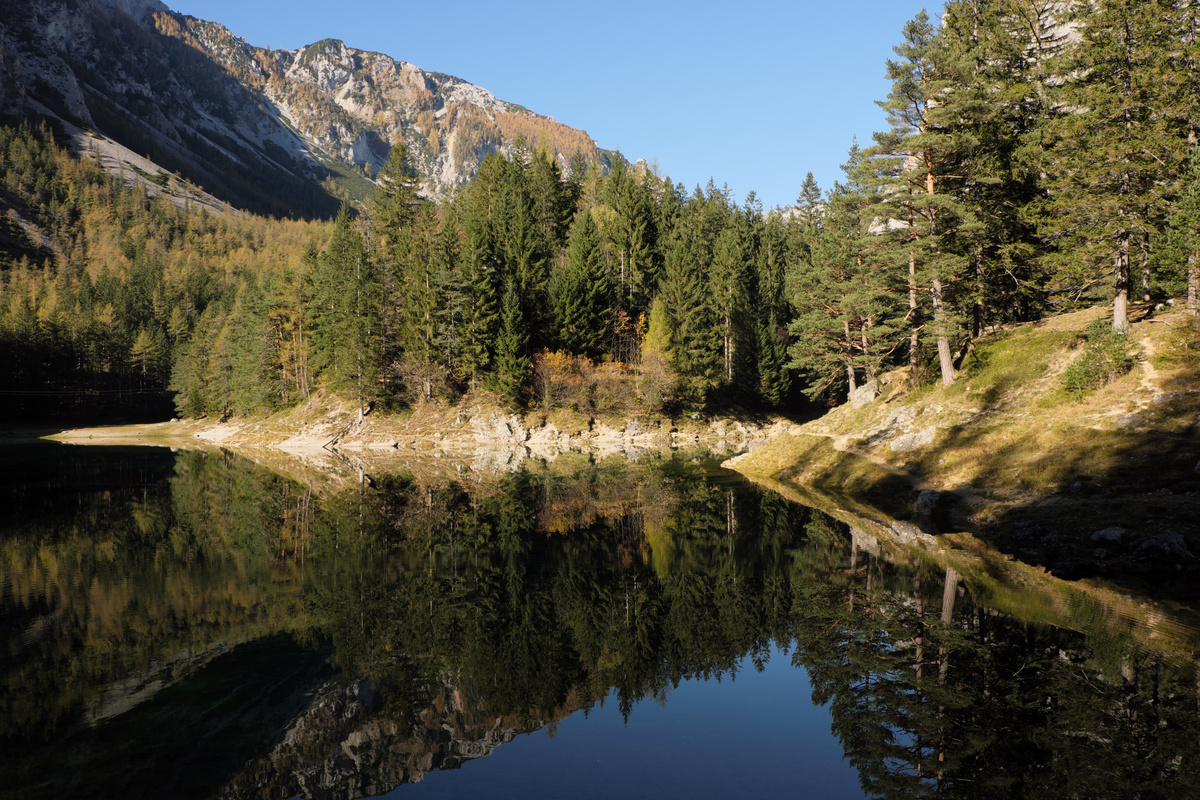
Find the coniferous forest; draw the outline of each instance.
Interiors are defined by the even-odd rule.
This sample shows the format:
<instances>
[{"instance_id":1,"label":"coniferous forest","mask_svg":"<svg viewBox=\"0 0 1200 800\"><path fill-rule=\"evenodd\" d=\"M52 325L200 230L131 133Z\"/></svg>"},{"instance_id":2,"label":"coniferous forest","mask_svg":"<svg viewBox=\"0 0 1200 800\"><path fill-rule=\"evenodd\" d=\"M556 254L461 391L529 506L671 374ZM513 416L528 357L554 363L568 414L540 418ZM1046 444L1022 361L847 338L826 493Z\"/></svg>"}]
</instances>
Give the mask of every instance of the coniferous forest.
<instances>
[{"instance_id":1,"label":"coniferous forest","mask_svg":"<svg viewBox=\"0 0 1200 800\"><path fill-rule=\"evenodd\" d=\"M733 407L790 409L803 399L837 401L885 371L905 367L912 382L951 381L971 340L992 328L1084 305L1111 302L1116 333L1128 328L1130 304L1182 297L1195 314L1200 250L1200 166L1195 159L1200 115L1200 3L1189 0L951 0L938 18L922 13L905 25L885 72L893 89L881 102L888 123L869 144L850 143L841 181L828 188L798 177L797 207L765 213L753 193L740 201L714 181L691 191L650 169L618 159L606 170L579 157L563 165L532 140L486 158L477 176L444 205L422 200L403 145L394 146L369 207L344 207L333 222L280 220L182 207L69 152L51 123L15 120L0 131L5 218L0 219L0 405L19 417L255 415L294 404L321 387L383 406L488 391L515 408L558 405L668 413Z\"/></svg>"}]
</instances>

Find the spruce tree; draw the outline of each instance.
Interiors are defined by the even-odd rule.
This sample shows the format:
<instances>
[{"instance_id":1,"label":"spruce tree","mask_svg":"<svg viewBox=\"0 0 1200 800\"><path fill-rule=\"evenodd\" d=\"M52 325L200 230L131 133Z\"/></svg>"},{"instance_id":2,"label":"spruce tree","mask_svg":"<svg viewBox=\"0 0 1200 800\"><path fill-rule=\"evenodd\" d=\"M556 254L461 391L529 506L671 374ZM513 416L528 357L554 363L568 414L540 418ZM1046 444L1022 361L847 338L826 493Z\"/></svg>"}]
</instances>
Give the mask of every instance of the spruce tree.
<instances>
[{"instance_id":1,"label":"spruce tree","mask_svg":"<svg viewBox=\"0 0 1200 800\"><path fill-rule=\"evenodd\" d=\"M461 328L459 343L459 366L462 376L473 386L487 374L491 367L494 353L494 341L499 322L499 307L496 284L498 259L495 254L486 219L480 220L473 217L467 220L464 245L459 265L459 284L463 293Z\"/></svg>"},{"instance_id":2,"label":"spruce tree","mask_svg":"<svg viewBox=\"0 0 1200 800\"><path fill-rule=\"evenodd\" d=\"M721 232L716 240L708 283L710 301L713 307L713 316L718 323L721 339L721 357L725 382L732 383L735 369L735 362L739 354L739 343L744 339L745 318L749 311L749 283L750 271L736 231L730 228ZM751 327L751 336L755 333Z\"/></svg>"},{"instance_id":3,"label":"spruce tree","mask_svg":"<svg viewBox=\"0 0 1200 800\"><path fill-rule=\"evenodd\" d=\"M590 210L584 210L577 218L570 234L566 264L562 268L553 288L552 302L555 310L557 340L562 347L571 352L593 358L599 358L610 330L610 287L599 234Z\"/></svg>"},{"instance_id":4,"label":"spruce tree","mask_svg":"<svg viewBox=\"0 0 1200 800\"><path fill-rule=\"evenodd\" d=\"M800 193L797 199L797 210L796 217L802 226L816 227L820 222L822 202L822 193L811 171L806 174L801 187Z\"/></svg>"},{"instance_id":5,"label":"spruce tree","mask_svg":"<svg viewBox=\"0 0 1200 800\"><path fill-rule=\"evenodd\" d=\"M942 382L947 385L955 379L950 342L960 334L961 320L955 318L947 293L961 281L967 265L960 239L976 224L969 210L950 191L964 152L962 133L946 126L936 110L949 80L940 38L926 11L921 12L903 27L903 42L894 49L899 58L887 61L887 75L893 86L886 100L879 103L887 114L891 129L875 134L876 145L871 152L887 182L877 216L887 221L885 234L907 258L910 276L910 296L915 299L919 293L930 297ZM913 321L910 363L914 366L919 325Z\"/></svg>"},{"instance_id":6,"label":"spruce tree","mask_svg":"<svg viewBox=\"0 0 1200 800\"><path fill-rule=\"evenodd\" d=\"M390 150L388 159L376 177L375 199L372 216L381 237L389 246L396 247L398 235L409 227L415 217L420 201L417 194L418 180L409 160L407 148L402 141L397 141Z\"/></svg>"},{"instance_id":7,"label":"spruce tree","mask_svg":"<svg viewBox=\"0 0 1200 800\"><path fill-rule=\"evenodd\" d=\"M360 411L366 401L377 393L382 348L380 329L382 286L373 264L368 258L363 238L356 229L347 206L343 205L337 217L329 244L321 254L309 279L308 307L310 318L312 363L331 386L351 389L359 402Z\"/></svg>"},{"instance_id":8,"label":"spruce tree","mask_svg":"<svg viewBox=\"0 0 1200 800\"><path fill-rule=\"evenodd\" d=\"M700 408L706 403L709 391L718 383L720 342L718 326L712 314L713 308L708 298L706 281L699 267L687 257L687 247L677 237L669 246L665 255L660 295L669 321L670 337L670 353L673 365L679 376L682 399L691 407Z\"/></svg>"},{"instance_id":9,"label":"spruce tree","mask_svg":"<svg viewBox=\"0 0 1200 800\"><path fill-rule=\"evenodd\" d=\"M1045 163L1051 179L1044 232L1055 243L1057 256L1053 259L1060 291L1080 293L1100 275L1109 275L1113 291L1113 328L1123 332L1129 328L1128 307L1132 281L1131 265L1139 248L1148 248L1163 210L1164 201L1183 162L1185 140L1178 135L1169 114L1163 112L1160 76L1162 54L1174 46L1178 32L1169 23L1177 9L1168 0L1081 0L1071 5L1071 19L1080 26L1080 41L1065 51L1057 67L1062 78L1054 100L1067 111L1054 120L1048 130L1052 138Z\"/></svg>"},{"instance_id":10,"label":"spruce tree","mask_svg":"<svg viewBox=\"0 0 1200 800\"><path fill-rule=\"evenodd\" d=\"M1175 205L1175 209L1168 222L1166 247L1164 253L1177 269L1181 268L1186 286L1186 307L1189 315L1197 317L1200 291L1200 153L1193 149L1182 192Z\"/></svg>"},{"instance_id":11,"label":"spruce tree","mask_svg":"<svg viewBox=\"0 0 1200 800\"><path fill-rule=\"evenodd\" d=\"M514 278L510 276L506 281L501 306L500 327L496 342L494 381L497 390L513 404L519 404L530 374L529 339Z\"/></svg>"},{"instance_id":12,"label":"spruce tree","mask_svg":"<svg viewBox=\"0 0 1200 800\"><path fill-rule=\"evenodd\" d=\"M959 313L970 318L972 336L978 336L989 322L1033 319L1044 311L1045 271L1037 258L1040 252L1034 203L1044 192L1037 156L1042 125L1051 110L1048 95L1050 62L1063 46L1065 34L1057 30L1051 4L1026 0L958 0L948 3L942 17L939 57L945 77L930 113L939 129L957 140L959 153L952 175L943 175L941 182L979 224L960 229L956 245L967 261L957 292Z\"/></svg>"}]
</instances>

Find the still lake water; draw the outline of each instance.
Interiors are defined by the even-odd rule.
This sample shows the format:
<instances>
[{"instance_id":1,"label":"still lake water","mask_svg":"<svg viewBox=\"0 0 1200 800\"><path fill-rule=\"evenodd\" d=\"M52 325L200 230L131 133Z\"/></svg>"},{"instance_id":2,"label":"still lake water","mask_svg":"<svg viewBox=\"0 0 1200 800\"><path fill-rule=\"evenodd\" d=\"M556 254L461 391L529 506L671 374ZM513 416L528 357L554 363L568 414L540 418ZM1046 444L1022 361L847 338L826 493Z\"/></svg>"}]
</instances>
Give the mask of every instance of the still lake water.
<instances>
[{"instance_id":1,"label":"still lake water","mask_svg":"<svg viewBox=\"0 0 1200 800\"><path fill-rule=\"evenodd\" d=\"M1021 575L966 579L934 558L915 556L691 457L594 464L584 458L508 475L383 475L314 490L238 458L153 448L81 448L46 444L0 447L0 783L4 798L747 797L1200 798L1200 720L1193 638L1188 631L1163 634L1134 610L1114 619L1079 592L1044 587L1023 598Z\"/></svg>"}]
</instances>

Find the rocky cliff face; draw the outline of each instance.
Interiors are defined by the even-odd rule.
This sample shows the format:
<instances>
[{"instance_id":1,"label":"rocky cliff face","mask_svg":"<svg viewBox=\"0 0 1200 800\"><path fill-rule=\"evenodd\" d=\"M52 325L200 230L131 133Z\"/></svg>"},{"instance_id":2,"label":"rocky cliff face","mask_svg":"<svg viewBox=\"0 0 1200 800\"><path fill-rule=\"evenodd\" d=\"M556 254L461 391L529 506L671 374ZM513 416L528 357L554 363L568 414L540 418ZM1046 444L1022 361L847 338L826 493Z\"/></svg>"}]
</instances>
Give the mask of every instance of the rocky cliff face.
<instances>
[{"instance_id":1,"label":"rocky cliff face","mask_svg":"<svg viewBox=\"0 0 1200 800\"><path fill-rule=\"evenodd\" d=\"M327 39L294 51L255 48L219 24L177 14L156 0L9 0L0 23L0 115L49 114L101 133L239 207L272 214L315 215L330 214L342 197L362 201L372 193L372 181L394 142L404 140L427 195L442 199L475 174L483 157L491 151L511 152L518 141L550 148L565 165L576 152L591 160L606 158L587 134L496 98L491 92L452 76L427 72L414 65Z\"/></svg>"}]
</instances>

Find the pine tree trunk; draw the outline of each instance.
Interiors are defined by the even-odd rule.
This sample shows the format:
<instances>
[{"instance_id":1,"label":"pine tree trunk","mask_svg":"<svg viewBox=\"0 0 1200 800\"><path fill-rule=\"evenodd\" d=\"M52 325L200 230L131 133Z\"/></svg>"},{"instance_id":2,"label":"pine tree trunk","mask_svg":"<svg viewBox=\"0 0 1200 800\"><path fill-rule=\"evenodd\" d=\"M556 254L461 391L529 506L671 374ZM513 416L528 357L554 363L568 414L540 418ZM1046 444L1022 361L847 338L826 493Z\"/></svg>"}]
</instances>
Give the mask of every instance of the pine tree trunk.
<instances>
[{"instance_id":1,"label":"pine tree trunk","mask_svg":"<svg viewBox=\"0 0 1200 800\"><path fill-rule=\"evenodd\" d=\"M725 329L724 334L725 377L727 381L732 381L732 368L733 346L731 331L731 321L729 316L726 316L724 322Z\"/></svg>"},{"instance_id":2,"label":"pine tree trunk","mask_svg":"<svg viewBox=\"0 0 1200 800\"><path fill-rule=\"evenodd\" d=\"M1143 236L1140 240L1142 288L1143 294L1143 302L1149 303L1151 299L1150 286L1149 249L1149 243L1147 237Z\"/></svg>"},{"instance_id":3,"label":"pine tree trunk","mask_svg":"<svg viewBox=\"0 0 1200 800\"><path fill-rule=\"evenodd\" d=\"M1129 262L1129 238L1128 233L1122 233L1118 246L1115 265L1116 269L1116 294L1113 304L1113 315L1112 324L1115 331L1122 333L1126 332L1129 328L1128 308L1130 279Z\"/></svg>"},{"instance_id":4,"label":"pine tree trunk","mask_svg":"<svg viewBox=\"0 0 1200 800\"><path fill-rule=\"evenodd\" d=\"M918 364L919 330L915 258L915 253L910 252L909 265L909 284L910 324L911 328L910 339L909 367L910 373L909 379L911 385L915 386L917 382Z\"/></svg>"},{"instance_id":5,"label":"pine tree trunk","mask_svg":"<svg viewBox=\"0 0 1200 800\"><path fill-rule=\"evenodd\" d=\"M869 316L864 319L861 334L862 350L864 358L866 376L868 381L874 380L876 376L875 370L871 362L869 346L868 331L872 326L873 322L872 317Z\"/></svg>"},{"instance_id":6,"label":"pine tree trunk","mask_svg":"<svg viewBox=\"0 0 1200 800\"><path fill-rule=\"evenodd\" d=\"M1197 262L1197 254L1193 252L1189 254L1187 274L1188 275L1187 308L1189 315L1193 316L1197 316L1198 312L1198 294L1200 294L1200 267Z\"/></svg>"},{"instance_id":7,"label":"pine tree trunk","mask_svg":"<svg viewBox=\"0 0 1200 800\"><path fill-rule=\"evenodd\" d=\"M941 616L941 620L943 624L950 625L952 621L953 611L957 592L957 588L960 576L958 572L952 567L946 567Z\"/></svg>"},{"instance_id":8,"label":"pine tree trunk","mask_svg":"<svg viewBox=\"0 0 1200 800\"><path fill-rule=\"evenodd\" d=\"M857 388L854 368L853 363L853 339L848 320L844 318L843 323L847 350L845 366L847 375L849 395L853 395Z\"/></svg>"},{"instance_id":9,"label":"pine tree trunk","mask_svg":"<svg viewBox=\"0 0 1200 800\"><path fill-rule=\"evenodd\" d=\"M976 297L973 305L972 338L977 338L981 336L984 322L984 294L985 288L982 264L982 260L977 252L974 257L976 285Z\"/></svg>"},{"instance_id":10,"label":"pine tree trunk","mask_svg":"<svg viewBox=\"0 0 1200 800\"><path fill-rule=\"evenodd\" d=\"M940 278L935 277L932 282L932 295L940 369L943 385L949 385L954 382L955 376L953 362L947 328L946 315L942 298L942 287Z\"/></svg>"}]
</instances>

